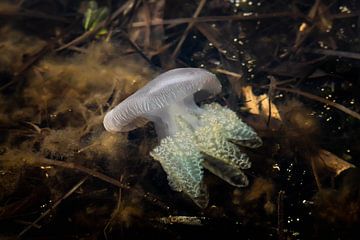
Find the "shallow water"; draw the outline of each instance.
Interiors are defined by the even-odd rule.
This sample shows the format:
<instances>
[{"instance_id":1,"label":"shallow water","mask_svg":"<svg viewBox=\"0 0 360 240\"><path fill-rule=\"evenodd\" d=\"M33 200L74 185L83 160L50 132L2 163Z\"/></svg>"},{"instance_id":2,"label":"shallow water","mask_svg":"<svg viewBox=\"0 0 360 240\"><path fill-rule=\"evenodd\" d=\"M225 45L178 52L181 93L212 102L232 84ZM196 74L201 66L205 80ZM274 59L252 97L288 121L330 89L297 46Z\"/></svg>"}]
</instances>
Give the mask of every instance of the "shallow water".
<instances>
[{"instance_id":1,"label":"shallow water","mask_svg":"<svg viewBox=\"0 0 360 240\"><path fill-rule=\"evenodd\" d=\"M354 239L360 219L359 162L360 149L359 60L359 8L356 0L342 1L227 1L97 1L98 6L92 8L84 1L1 1L0 6L0 234L3 239L21 237L28 239L116 239L144 239L150 236L162 239L189 239L213 237L222 237L226 234L248 239ZM251 157L252 167L244 171L250 182L246 188L234 188L206 170L204 181L209 191L209 206L203 210L197 207L187 195L171 190L161 165L150 157L149 153L158 143L153 123L149 123L128 133L113 134L106 132L102 125L104 114L160 73L175 67L202 67L216 74L224 88L220 94L199 102L199 105L216 102L231 109L257 132L264 142L260 149L239 148ZM91 26L102 30L91 35L85 32ZM200 12L193 25L190 20L197 8ZM110 15L99 15L99 9L107 8ZM89 17L90 26L84 24L84 15ZM112 16L108 23L102 22L106 16Z\"/></svg>"}]
</instances>

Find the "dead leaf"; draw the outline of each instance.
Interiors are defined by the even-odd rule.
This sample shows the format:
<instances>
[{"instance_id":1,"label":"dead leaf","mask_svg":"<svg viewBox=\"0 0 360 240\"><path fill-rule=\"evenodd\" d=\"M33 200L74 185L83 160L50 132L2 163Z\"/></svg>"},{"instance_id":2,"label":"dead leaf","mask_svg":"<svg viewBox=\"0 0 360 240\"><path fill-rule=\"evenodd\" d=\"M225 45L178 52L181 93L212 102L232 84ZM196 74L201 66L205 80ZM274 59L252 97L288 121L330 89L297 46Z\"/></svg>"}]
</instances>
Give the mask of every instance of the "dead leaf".
<instances>
[{"instance_id":1,"label":"dead leaf","mask_svg":"<svg viewBox=\"0 0 360 240\"><path fill-rule=\"evenodd\" d=\"M326 170L332 173L336 176L338 175L345 170L355 167L354 165L344 160L332 153L324 149L321 149L318 155L312 158L312 159L315 163L317 168L321 170L322 169Z\"/></svg>"}]
</instances>

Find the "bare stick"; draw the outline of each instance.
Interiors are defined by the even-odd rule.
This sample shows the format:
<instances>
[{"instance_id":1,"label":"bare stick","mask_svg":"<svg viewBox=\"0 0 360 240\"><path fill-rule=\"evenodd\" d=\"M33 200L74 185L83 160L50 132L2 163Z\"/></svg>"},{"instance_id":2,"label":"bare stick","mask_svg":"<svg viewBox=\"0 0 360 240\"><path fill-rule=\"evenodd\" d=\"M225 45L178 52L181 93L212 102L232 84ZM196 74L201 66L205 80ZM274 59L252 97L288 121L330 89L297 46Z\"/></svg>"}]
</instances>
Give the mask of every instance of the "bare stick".
<instances>
[{"instance_id":1,"label":"bare stick","mask_svg":"<svg viewBox=\"0 0 360 240\"><path fill-rule=\"evenodd\" d=\"M171 57L174 59L175 59L179 52L181 47L187 36L194 24L194 22L190 22L180 39ZM201 0L201 1L198 6L194 14L193 13L193 18L197 18L204 6L206 2L206 0Z\"/></svg>"},{"instance_id":2,"label":"bare stick","mask_svg":"<svg viewBox=\"0 0 360 240\"><path fill-rule=\"evenodd\" d=\"M103 231L105 239L107 240L108 239L107 234L108 230L109 232L111 231L111 227L116 217L116 216L119 212L121 207L122 199L122 189L120 186L118 196L118 200L115 208L112 213L110 218L105 227ZM123 179L123 175L121 175L120 180L121 183Z\"/></svg>"},{"instance_id":3,"label":"bare stick","mask_svg":"<svg viewBox=\"0 0 360 240\"><path fill-rule=\"evenodd\" d=\"M160 19L152 20L150 23L146 22L136 22L131 25L133 27L144 27L149 24L153 26L156 25L175 25L193 22L217 22L232 21L251 20L255 20L271 18L279 18L283 17L296 18L306 18L303 15L296 12L276 12L272 13L258 14L245 15L247 14L242 14L227 16L206 16L194 18L187 18L165 19ZM331 19L338 19L354 17L358 16L360 13L358 12L354 12L350 14L345 13L337 14L330 16Z\"/></svg>"},{"instance_id":4,"label":"bare stick","mask_svg":"<svg viewBox=\"0 0 360 240\"><path fill-rule=\"evenodd\" d=\"M272 114L272 108L271 110L272 103L274 92L274 87L276 86L277 82L277 80L272 76L268 76L268 77L270 80L268 92L268 107L269 109L267 123L266 123L268 128L270 125L271 118Z\"/></svg>"},{"instance_id":5,"label":"bare stick","mask_svg":"<svg viewBox=\"0 0 360 240\"><path fill-rule=\"evenodd\" d=\"M130 186L126 185L115 179L106 175L96 171L80 165L74 163L55 160L52 160L44 158L36 158L32 160L31 164L32 163L43 165L47 165L58 166L69 169L77 170L85 173L89 175L94 177L123 189L130 190L130 189L136 192L140 192L134 188L130 188ZM143 194L143 197L150 202L158 206L167 211L174 211L170 207L161 201L154 195L148 192Z\"/></svg>"},{"instance_id":6,"label":"bare stick","mask_svg":"<svg viewBox=\"0 0 360 240\"><path fill-rule=\"evenodd\" d=\"M326 104L346 113L351 116L359 120L360 120L360 114L354 111L353 111L346 107L338 103L333 102L318 96L296 89L281 87L276 86L275 89L288 92L294 93L308 98L322 103Z\"/></svg>"},{"instance_id":7,"label":"bare stick","mask_svg":"<svg viewBox=\"0 0 360 240\"><path fill-rule=\"evenodd\" d=\"M279 190L277 201L277 206L278 224L277 230L278 234L278 238L279 240L283 240L286 239L284 233L284 205L283 207L284 200L284 196L285 192L281 190L280 192Z\"/></svg>"},{"instance_id":8,"label":"bare stick","mask_svg":"<svg viewBox=\"0 0 360 240\"><path fill-rule=\"evenodd\" d=\"M319 54L329 56L334 56L348 58L359 60L360 60L360 53L354 52L350 52L340 51L328 49L315 49L305 48L304 51L305 52Z\"/></svg>"},{"instance_id":9,"label":"bare stick","mask_svg":"<svg viewBox=\"0 0 360 240\"><path fill-rule=\"evenodd\" d=\"M233 77L238 78L242 78L242 75L238 73L234 72L224 69L220 68L216 68L215 71L219 73L227 75Z\"/></svg>"},{"instance_id":10,"label":"bare stick","mask_svg":"<svg viewBox=\"0 0 360 240\"><path fill-rule=\"evenodd\" d=\"M18 238L22 237L25 233L33 227L36 227L38 222L50 213L54 209L64 200L74 193L89 177L90 176L85 176L87 177L82 178L74 187L63 196L59 199L47 210L33 222L28 226L21 232L18 234L17 238Z\"/></svg>"},{"instance_id":11,"label":"bare stick","mask_svg":"<svg viewBox=\"0 0 360 240\"><path fill-rule=\"evenodd\" d=\"M85 173L89 175L109 183L116 186L120 187L124 189L130 189L130 187L126 185L115 179L96 171L80 165L71 162L67 162L55 160L52 160L44 158L38 158L34 160L34 163L45 165L59 166L65 168L77 170Z\"/></svg>"},{"instance_id":12,"label":"bare stick","mask_svg":"<svg viewBox=\"0 0 360 240\"><path fill-rule=\"evenodd\" d=\"M314 176L315 180L318 190L321 190L322 187L321 186L320 178L319 178L316 168L315 163L313 157L311 160L311 166L312 172Z\"/></svg>"},{"instance_id":13,"label":"bare stick","mask_svg":"<svg viewBox=\"0 0 360 240\"><path fill-rule=\"evenodd\" d=\"M193 18L187 18L165 19L160 19L152 20L150 24L153 25L175 25L187 23L210 22L228 21L245 20L255 20L268 18L283 17L295 17L299 16L298 14L291 12L279 12L277 13L256 14L248 15L243 14L228 16L208 16ZM144 22L136 22L132 24L132 27L145 27L145 26L150 23Z\"/></svg>"}]
</instances>

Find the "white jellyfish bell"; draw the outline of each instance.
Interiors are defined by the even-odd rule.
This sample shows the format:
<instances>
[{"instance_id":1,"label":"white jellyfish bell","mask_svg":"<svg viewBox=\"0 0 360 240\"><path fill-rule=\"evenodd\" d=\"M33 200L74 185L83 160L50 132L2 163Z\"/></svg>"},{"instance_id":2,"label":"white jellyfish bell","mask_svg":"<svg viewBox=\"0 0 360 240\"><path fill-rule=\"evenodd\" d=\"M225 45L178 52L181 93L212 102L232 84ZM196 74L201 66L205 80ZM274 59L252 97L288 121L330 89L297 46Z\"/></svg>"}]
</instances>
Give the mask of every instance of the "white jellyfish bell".
<instances>
[{"instance_id":1,"label":"white jellyfish bell","mask_svg":"<svg viewBox=\"0 0 360 240\"><path fill-rule=\"evenodd\" d=\"M166 72L158 76L106 114L103 122L105 129L111 132L126 132L141 126L148 121L153 121L160 141L159 145L149 153L153 158L159 161L167 175L168 181L173 190L186 193L200 208L206 208L209 199L207 189L203 181L203 168L207 169L233 186L239 187L248 186L248 180L242 170L251 166L247 155L239 150L236 144L253 148L261 146L262 142L252 128L246 124L231 110L216 103L209 104L199 107L195 102L194 93L204 92L211 95L215 95L221 92L221 85L215 75L203 69L193 68L178 68Z\"/></svg>"}]
</instances>

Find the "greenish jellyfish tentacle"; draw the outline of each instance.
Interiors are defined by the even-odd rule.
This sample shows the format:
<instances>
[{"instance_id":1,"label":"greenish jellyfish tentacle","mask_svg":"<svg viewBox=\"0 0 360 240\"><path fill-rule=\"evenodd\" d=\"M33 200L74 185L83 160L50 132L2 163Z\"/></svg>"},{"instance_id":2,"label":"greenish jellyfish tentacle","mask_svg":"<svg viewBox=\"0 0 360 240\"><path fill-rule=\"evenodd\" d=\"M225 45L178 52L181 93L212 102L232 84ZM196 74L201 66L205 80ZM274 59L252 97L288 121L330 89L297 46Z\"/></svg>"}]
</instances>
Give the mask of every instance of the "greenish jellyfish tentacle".
<instances>
[{"instance_id":1,"label":"greenish jellyfish tentacle","mask_svg":"<svg viewBox=\"0 0 360 240\"><path fill-rule=\"evenodd\" d=\"M217 103L213 103L202 106L205 111L201 116L201 120L204 125L210 125L215 122L221 124L223 130L222 135L227 139L239 145L252 148L256 148L262 146L262 140L252 128L241 120L234 111L222 106Z\"/></svg>"},{"instance_id":2,"label":"greenish jellyfish tentacle","mask_svg":"<svg viewBox=\"0 0 360 240\"><path fill-rule=\"evenodd\" d=\"M259 139L255 132L246 124L241 121L233 111L218 104L214 103L203 106L204 112L200 117L201 127L195 130L196 140L198 147L206 157L203 166L211 172L230 184L239 187L243 187L248 185L248 179L241 169L247 169L251 167L251 163L248 156L239 149L236 145L229 141L231 139Z\"/></svg>"},{"instance_id":3,"label":"greenish jellyfish tentacle","mask_svg":"<svg viewBox=\"0 0 360 240\"><path fill-rule=\"evenodd\" d=\"M240 151L238 147L234 144L228 141L223 135L223 130L222 125L216 122L212 122L211 124L198 128L195 132L196 140L198 148L203 152L212 157L220 160L228 164L241 169L246 169L251 167L248 156Z\"/></svg>"},{"instance_id":4,"label":"greenish jellyfish tentacle","mask_svg":"<svg viewBox=\"0 0 360 240\"><path fill-rule=\"evenodd\" d=\"M204 168L205 168L231 185L237 187L244 187L248 185L249 183L248 179L244 173L244 172L237 168L224 162L214 158L204 153L205 159L203 163Z\"/></svg>"},{"instance_id":5,"label":"greenish jellyfish tentacle","mask_svg":"<svg viewBox=\"0 0 360 240\"><path fill-rule=\"evenodd\" d=\"M248 147L258 147L262 144L261 140L253 129L245 123L231 110L216 103L204 105L199 111L188 112L182 115L179 111L173 111L172 118L174 122L170 125L176 125L176 129L175 134L163 138L160 143L150 154L154 159L158 160L164 169L168 176L169 185L176 191L183 192L190 196L197 205L203 208L207 206L208 202L208 193L206 187L203 182L203 167L230 184L237 187L243 187L248 185L248 179L242 170L250 168L251 164L247 155L241 151L235 143Z\"/></svg>"},{"instance_id":6,"label":"greenish jellyfish tentacle","mask_svg":"<svg viewBox=\"0 0 360 240\"><path fill-rule=\"evenodd\" d=\"M167 138L162 139L160 145L151 151L150 154L153 158L159 161L164 170L167 174L168 181L173 190L185 193L192 198L195 203L202 208L207 206L209 198L207 189L203 182L203 170L202 165L203 159L201 153L196 147L195 139L190 126L179 116L176 120L179 130L175 135L166 137Z\"/></svg>"}]
</instances>

